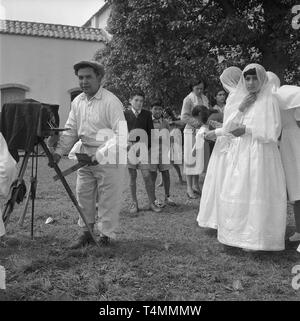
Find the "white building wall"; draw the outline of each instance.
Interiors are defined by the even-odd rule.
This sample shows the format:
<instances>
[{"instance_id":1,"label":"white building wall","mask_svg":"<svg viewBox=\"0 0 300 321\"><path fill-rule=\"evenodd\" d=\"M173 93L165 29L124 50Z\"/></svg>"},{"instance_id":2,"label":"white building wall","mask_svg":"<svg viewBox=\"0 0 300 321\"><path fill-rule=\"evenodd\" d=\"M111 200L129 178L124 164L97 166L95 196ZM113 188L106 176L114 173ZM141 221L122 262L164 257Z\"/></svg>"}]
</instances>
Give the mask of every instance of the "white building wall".
<instances>
[{"instance_id":1,"label":"white building wall","mask_svg":"<svg viewBox=\"0 0 300 321\"><path fill-rule=\"evenodd\" d=\"M78 82L73 69L73 65L80 60L91 60L94 54L99 48L103 48L105 44L101 42L84 41L25 36L16 35L0 34L0 86L11 83L15 83L27 86L31 89L26 94L26 98L31 98L45 103L60 104L59 112L61 121L60 127L64 125L67 119L70 108L70 89L78 87ZM0 107L2 105L0 100Z\"/></svg>"},{"instance_id":2,"label":"white building wall","mask_svg":"<svg viewBox=\"0 0 300 321\"><path fill-rule=\"evenodd\" d=\"M96 17L96 28L105 29L107 25L107 22L109 18L111 11L111 7L108 7L108 8L98 15Z\"/></svg>"}]
</instances>

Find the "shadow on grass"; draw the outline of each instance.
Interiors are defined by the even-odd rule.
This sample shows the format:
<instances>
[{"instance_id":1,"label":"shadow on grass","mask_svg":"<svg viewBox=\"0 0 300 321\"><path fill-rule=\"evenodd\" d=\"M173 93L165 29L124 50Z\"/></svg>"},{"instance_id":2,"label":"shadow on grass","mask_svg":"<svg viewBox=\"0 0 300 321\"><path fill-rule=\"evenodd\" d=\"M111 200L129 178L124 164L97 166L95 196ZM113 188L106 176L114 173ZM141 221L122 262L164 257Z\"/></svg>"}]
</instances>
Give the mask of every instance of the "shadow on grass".
<instances>
[{"instance_id":1,"label":"shadow on grass","mask_svg":"<svg viewBox=\"0 0 300 321\"><path fill-rule=\"evenodd\" d=\"M88 254L96 257L111 258L117 257L125 260L132 261L138 260L140 258L145 255L152 255L156 253L156 255L167 254L174 256L185 256L196 255L196 247L194 247L188 242L183 243L179 242L174 242L170 243L148 238L148 239L127 240L117 241L106 247L100 248L94 247L87 250Z\"/></svg>"}]
</instances>

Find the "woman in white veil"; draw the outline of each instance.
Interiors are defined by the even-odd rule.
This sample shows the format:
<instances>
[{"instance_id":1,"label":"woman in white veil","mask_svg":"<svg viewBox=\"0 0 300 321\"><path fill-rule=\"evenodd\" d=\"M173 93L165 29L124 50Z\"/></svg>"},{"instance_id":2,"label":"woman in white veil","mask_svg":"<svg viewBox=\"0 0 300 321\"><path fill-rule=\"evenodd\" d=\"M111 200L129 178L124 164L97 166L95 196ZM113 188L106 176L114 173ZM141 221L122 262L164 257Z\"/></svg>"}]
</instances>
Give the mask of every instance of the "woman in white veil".
<instances>
[{"instance_id":1,"label":"woman in white veil","mask_svg":"<svg viewBox=\"0 0 300 321\"><path fill-rule=\"evenodd\" d=\"M286 85L280 87L280 80L278 84L278 79L274 89L276 95L280 103L282 124L282 134L280 144L280 151L286 178L287 188L289 201L293 202L294 215L296 226L296 231L289 239L290 242L300 242L300 87L296 86ZM271 79L278 78L275 74L271 73L270 76Z\"/></svg>"},{"instance_id":2,"label":"woman in white veil","mask_svg":"<svg viewBox=\"0 0 300 321\"><path fill-rule=\"evenodd\" d=\"M218 129L210 131L206 137L210 139L214 139L217 137L216 143L212 152L202 190L202 195L200 201L199 214L198 212L197 221L200 226L210 228L217 229L217 215L219 200L219 195L224 176L224 168L226 161L226 148L229 137L223 136L222 128L218 128ZM220 77L220 80L224 88L229 94L224 110L224 121L228 114L227 108L232 96L241 77L242 71L238 68L233 66L224 70Z\"/></svg>"},{"instance_id":3,"label":"woman in white veil","mask_svg":"<svg viewBox=\"0 0 300 321\"><path fill-rule=\"evenodd\" d=\"M283 250L285 246L286 212L286 190L285 179L281 159L277 145L277 141L281 131L281 124L279 107L277 101L273 96L272 89L273 84L269 82L265 69L260 64L250 64L244 70L235 95L235 100L231 106L231 113L225 127L235 136L231 141L228 151L227 162L220 197L218 216L218 240L223 244L242 248L248 250L261 250L274 251Z\"/></svg>"}]
</instances>

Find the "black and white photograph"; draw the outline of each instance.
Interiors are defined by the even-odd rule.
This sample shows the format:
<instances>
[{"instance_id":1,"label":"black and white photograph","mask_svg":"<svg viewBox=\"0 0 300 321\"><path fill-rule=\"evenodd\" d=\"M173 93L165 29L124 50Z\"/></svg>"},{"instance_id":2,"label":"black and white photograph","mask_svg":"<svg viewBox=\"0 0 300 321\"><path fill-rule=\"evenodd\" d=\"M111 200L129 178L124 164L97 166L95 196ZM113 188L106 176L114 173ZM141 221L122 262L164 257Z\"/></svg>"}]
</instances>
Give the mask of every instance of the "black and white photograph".
<instances>
[{"instance_id":1,"label":"black and white photograph","mask_svg":"<svg viewBox=\"0 0 300 321\"><path fill-rule=\"evenodd\" d=\"M127 319L140 317L201 317L202 310L207 309L204 318L208 318L210 310L217 314L217 301L300 301L300 0L16 0L0 0L0 301L94 301L86 319L110 318Z\"/></svg>"}]
</instances>

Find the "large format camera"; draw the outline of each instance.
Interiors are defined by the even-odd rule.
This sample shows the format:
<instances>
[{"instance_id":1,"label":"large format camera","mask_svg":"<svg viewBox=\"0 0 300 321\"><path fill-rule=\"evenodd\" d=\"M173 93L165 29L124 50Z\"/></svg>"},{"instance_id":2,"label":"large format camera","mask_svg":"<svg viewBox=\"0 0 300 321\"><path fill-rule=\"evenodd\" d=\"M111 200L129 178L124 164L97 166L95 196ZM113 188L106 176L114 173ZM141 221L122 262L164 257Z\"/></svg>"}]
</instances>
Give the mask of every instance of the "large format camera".
<instances>
[{"instance_id":1,"label":"large format camera","mask_svg":"<svg viewBox=\"0 0 300 321\"><path fill-rule=\"evenodd\" d=\"M2 109L0 123L0 129L7 143L9 150L17 162L19 159L18 154L18 150L22 150L26 152L33 152L34 146L41 139L57 134L57 130L59 126L59 117L58 112L59 106L57 105L42 103L32 99L24 99L26 100L16 101L4 104Z\"/></svg>"}]
</instances>

